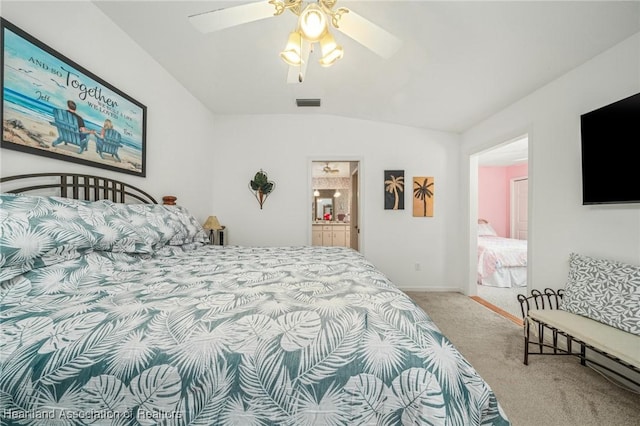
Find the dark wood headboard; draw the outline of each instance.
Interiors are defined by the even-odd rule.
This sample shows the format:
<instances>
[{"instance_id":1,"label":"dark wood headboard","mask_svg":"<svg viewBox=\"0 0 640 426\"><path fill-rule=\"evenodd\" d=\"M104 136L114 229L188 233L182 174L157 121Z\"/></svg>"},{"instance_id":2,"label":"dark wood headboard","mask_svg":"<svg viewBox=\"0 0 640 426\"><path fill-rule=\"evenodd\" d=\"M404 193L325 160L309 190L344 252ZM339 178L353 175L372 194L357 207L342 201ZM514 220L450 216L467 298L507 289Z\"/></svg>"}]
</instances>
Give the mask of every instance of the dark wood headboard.
<instances>
[{"instance_id":1,"label":"dark wood headboard","mask_svg":"<svg viewBox=\"0 0 640 426\"><path fill-rule=\"evenodd\" d=\"M152 196L140 189L120 181L91 175L67 173L36 173L4 177L0 178L0 191L7 193L20 193L32 191L53 190L55 194L47 193L46 195L93 201L104 199L119 203L124 203L133 199L146 204L158 204Z\"/></svg>"}]
</instances>

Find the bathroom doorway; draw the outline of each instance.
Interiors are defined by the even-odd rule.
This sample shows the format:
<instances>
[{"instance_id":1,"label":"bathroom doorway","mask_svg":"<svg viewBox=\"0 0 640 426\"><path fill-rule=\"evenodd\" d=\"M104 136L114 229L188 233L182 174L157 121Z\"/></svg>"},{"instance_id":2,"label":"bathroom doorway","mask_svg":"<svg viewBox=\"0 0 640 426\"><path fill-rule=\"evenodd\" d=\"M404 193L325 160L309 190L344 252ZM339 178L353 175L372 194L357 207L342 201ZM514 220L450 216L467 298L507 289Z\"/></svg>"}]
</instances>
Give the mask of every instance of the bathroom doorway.
<instances>
[{"instance_id":1,"label":"bathroom doorway","mask_svg":"<svg viewBox=\"0 0 640 426\"><path fill-rule=\"evenodd\" d=\"M360 172L361 162L357 160L314 160L310 161L311 179L311 211L309 217L309 221L311 228L311 245L348 247L358 251L361 247L360 238Z\"/></svg>"}]
</instances>

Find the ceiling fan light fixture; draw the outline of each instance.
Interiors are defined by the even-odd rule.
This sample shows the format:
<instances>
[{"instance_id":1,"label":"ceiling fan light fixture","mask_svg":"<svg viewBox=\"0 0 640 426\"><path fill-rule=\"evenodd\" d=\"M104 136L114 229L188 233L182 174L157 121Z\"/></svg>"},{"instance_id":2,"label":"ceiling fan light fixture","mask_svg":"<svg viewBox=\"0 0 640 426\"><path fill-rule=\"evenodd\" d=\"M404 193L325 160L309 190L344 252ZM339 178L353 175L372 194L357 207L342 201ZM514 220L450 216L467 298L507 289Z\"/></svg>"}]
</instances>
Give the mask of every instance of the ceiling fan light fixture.
<instances>
[{"instance_id":1,"label":"ceiling fan light fixture","mask_svg":"<svg viewBox=\"0 0 640 426\"><path fill-rule=\"evenodd\" d=\"M243 0L244 4L191 15L188 20L202 32L211 32L276 16L289 12L297 16L295 32L289 34L289 40L284 50L279 55L288 66L287 83L302 83L309 60L309 55L315 43L319 43L322 50L320 54L320 64L326 68L344 56L343 48L335 43L332 32L337 30L383 58L388 59L402 46L402 40L346 7L335 7L340 0L266 0L256 1Z\"/></svg>"},{"instance_id":2,"label":"ceiling fan light fixture","mask_svg":"<svg viewBox=\"0 0 640 426\"><path fill-rule=\"evenodd\" d=\"M300 66L303 62L301 56L301 34L296 31L289 33L289 37L284 51L281 52L280 55L284 62L292 66Z\"/></svg>"},{"instance_id":3,"label":"ceiling fan light fixture","mask_svg":"<svg viewBox=\"0 0 640 426\"><path fill-rule=\"evenodd\" d=\"M333 36L328 32L321 38L320 42L322 57L318 62L324 67L328 67L334 64L338 60L342 58L344 54L342 47L337 45Z\"/></svg>"}]
</instances>

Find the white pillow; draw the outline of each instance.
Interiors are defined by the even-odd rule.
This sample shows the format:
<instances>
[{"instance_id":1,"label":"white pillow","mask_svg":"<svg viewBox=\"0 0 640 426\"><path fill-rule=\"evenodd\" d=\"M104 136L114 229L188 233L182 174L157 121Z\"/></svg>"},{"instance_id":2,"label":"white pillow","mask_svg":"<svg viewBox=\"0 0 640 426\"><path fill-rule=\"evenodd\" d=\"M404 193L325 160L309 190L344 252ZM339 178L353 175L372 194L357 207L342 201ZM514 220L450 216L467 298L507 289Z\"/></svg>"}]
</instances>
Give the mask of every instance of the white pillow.
<instances>
[{"instance_id":1,"label":"white pillow","mask_svg":"<svg viewBox=\"0 0 640 426\"><path fill-rule=\"evenodd\" d=\"M486 223L481 223L483 224L478 224L478 236L497 236L497 234L490 224Z\"/></svg>"}]
</instances>

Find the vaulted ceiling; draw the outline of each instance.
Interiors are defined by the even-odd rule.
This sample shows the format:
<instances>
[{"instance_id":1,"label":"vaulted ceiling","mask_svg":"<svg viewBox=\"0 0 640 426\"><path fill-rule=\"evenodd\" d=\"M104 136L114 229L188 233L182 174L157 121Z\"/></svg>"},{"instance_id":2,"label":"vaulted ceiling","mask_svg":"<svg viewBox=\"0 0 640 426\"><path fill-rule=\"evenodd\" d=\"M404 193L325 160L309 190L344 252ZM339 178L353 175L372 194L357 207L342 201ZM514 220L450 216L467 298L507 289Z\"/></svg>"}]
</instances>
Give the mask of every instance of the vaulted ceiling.
<instances>
[{"instance_id":1,"label":"vaulted ceiling","mask_svg":"<svg viewBox=\"0 0 640 426\"><path fill-rule=\"evenodd\" d=\"M248 1L93 1L97 6L215 114L328 114L452 132L461 132L632 35L640 30L640 2L606 1L525 2L521 1L338 1L338 6L347 7L402 39L402 48L387 61L337 31L334 36L344 49L344 58L330 68L321 68L313 54L303 83L289 85L286 81L288 67L278 56L296 22L296 16L290 13L206 34L199 33L188 21L188 16L216 9L231 7ZM297 108L295 98L321 98L320 108Z\"/></svg>"}]
</instances>

